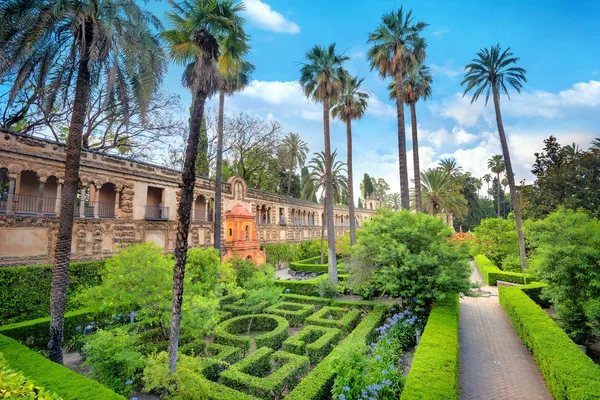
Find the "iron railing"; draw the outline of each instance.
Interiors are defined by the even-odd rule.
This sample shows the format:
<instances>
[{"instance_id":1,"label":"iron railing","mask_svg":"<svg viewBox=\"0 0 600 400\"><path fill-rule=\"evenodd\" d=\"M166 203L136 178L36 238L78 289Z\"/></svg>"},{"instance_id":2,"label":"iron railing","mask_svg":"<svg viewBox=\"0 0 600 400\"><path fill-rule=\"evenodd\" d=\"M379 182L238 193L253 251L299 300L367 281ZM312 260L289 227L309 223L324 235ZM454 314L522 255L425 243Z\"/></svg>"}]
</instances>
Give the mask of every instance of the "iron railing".
<instances>
[{"instance_id":1,"label":"iron railing","mask_svg":"<svg viewBox=\"0 0 600 400\"><path fill-rule=\"evenodd\" d=\"M169 209L168 207L156 206L145 206L145 219L148 220L168 220L169 216Z\"/></svg>"},{"instance_id":2,"label":"iron railing","mask_svg":"<svg viewBox=\"0 0 600 400\"><path fill-rule=\"evenodd\" d=\"M193 222L213 222L214 220L214 211L210 209L207 216L206 210L198 209L197 210L193 210L193 214L192 219Z\"/></svg>"},{"instance_id":3,"label":"iron railing","mask_svg":"<svg viewBox=\"0 0 600 400\"><path fill-rule=\"evenodd\" d=\"M14 194L13 197L12 208L12 212L16 214L34 214L55 215L56 211L56 203L58 199L49 197L43 197L31 195ZM8 193L3 193L0 197L0 212L5 213L8 209Z\"/></svg>"}]
</instances>

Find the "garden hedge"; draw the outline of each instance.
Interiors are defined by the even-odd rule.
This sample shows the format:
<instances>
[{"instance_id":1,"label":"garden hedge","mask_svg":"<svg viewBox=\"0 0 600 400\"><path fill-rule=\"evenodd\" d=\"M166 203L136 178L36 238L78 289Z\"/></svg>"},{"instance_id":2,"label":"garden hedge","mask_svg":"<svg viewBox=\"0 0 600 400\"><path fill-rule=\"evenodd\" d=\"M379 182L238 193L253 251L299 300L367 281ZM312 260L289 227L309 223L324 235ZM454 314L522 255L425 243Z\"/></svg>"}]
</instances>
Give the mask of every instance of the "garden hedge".
<instances>
[{"instance_id":1,"label":"garden hedge","mask_svg":"<svg viewBox=\"0 0 600 400\"><path fill-rule=\"evenodd\" d=\"M0 326L0 333L16 340L21 343L25 344L30 348L37 350L47 349L50 327L50 317L45 317L23 322ZM84 327L98 319L98 317L105 318L96 311L92 309L84 309L65 313L63 334L65 343L77 335L82 334ZM76 327L80 327L79 331Z\"/></svg>"},{"instance_id":2,"label":"garden hedge","mask_svg":"<svg viewBox=\"0 0 600 400\"><path fill-rule=\"evenodd\" d=\"M231 304L222 305L222 309L230 314L230 317L235 317L255 313L261 312L269 306L269 302L265 301L260 303L253 308L245 306L244 300L239 300Z\"/></svg>"},{"instance_id":3,"label":"garden hedge","mask_svg":"<svg viewBox=\"0 0 600 400\"><path fill-rule=\"evenodd\" d=\"M528 297L524 290L539 288L541 284L536 283L521 287L499 287L499 301L525 345L532 353L550 391L556 399L582 400L587 399L597 399L600 395L600 366L594 363L547 314L541 307Z\"/></svg>"},{"instance_id":4,"label":"garden hedge","mask_svg":"<svg viewBox=\"0 0 600 400\"><path fill-rule=\"evenodd\" d=\"M327 327L338 328L347 333L353 329L359 321L362 313L359 309L350 309L342 307L337 307L325 306L306 319L307 324ZM340 317L337 319L332 317Z\"/></svg>"},{"instance_id":5,"label":"garden hedge","mask_svg":"<svg viewBox=\"0 0 600 400\"><path fill-rule=\"evenodd\" d=\"M293 294L284 294L281 296L284 301L299 303L308 304L312 304L318 306L330 305L334 299L327 298L323 298L312 296L301 295Z\"/></svg>"},{"instance_id":6,"label":"garden hedge","mask_svg":"<svg viewBox=\"0 0 600 400\"><path fill-rule=\"evenodd\" d=\"M111 400L124 400L125 398L113 392L96 381L89 379L74 372L67 368L52 362L36 352L29 349L15 340L6 336L0 335L0 352L6 360L7 364L11 369L19 371L29 378L37 385L44 387L47 391L55 393L62 397L65 400L92 400L96 399Z\"/></svg>"},{"instance_id":7,"label":"garden hedge","mask_svg":"<svg viewBox=\"0 0 600 400\"><path fill-rule=\"evenodd\" d=\"M24 321L47 316L51 313L49 301L53 265L40 265L0 268L0 305L0 325ZM74 294L85 288L101 284L100 272L104 269L105 260L86 262L74 262L70 264L69 277L67 292L67 311L74 310L82 306L76 302Z\"/></svg>"},{"instance_id":8,"label":"garden hedge","mask_svg":"<svg viewBox=\"0 0 600 400\"><path fill-rule=\"evenodd\" d=\"M290 326L295 327L299 326L304 324L307 317L313 313L315 306L311 304L305 304L290 302L280 302L264 310L268 313L278 315L288 320Z\"/></svg>"},{"instance_id":9,"label":"garden hedge","mask_svg":"<svg viewBox=\"0 0 600 400\"><path fill-rule=\"evenodd\" d=\"M207 379L202 380L204 386L207 388L206 393L203 393L208 399L213 400L258 400L256 397L248 395L236 390L230 388L222 384L217 383L211 381Z\"/></svg>"},{"instance_id":10,"label":"garden hedge","mask_svg":"<svg viewBox=\"0 0 600 400\"><path fill-rule=\"evenodd\" d=\"M380 305L371 313L336 347L307 375L301 381L285 398L287 400L321 400L329 398L336 374L335 366L339 359L343 359L349 354L353 352L360 352L365 353L368 349L368 344L375 338L376 334L375 328L379 326L385 317L386 305Z\"/></svg>"},{"instance_id":11,"label":"garden hedge","mask_svg":"<svg viewBox=\"0 0 600 400\"><path fill-rule=\"evenodd\" d=\"M520 284L527 284L532 282L532 279L529 274L505 271L500 270L497 266L484 255L479 254L474 257L475 262L486 284L490 286L495 286L497 281L502 281Z\"/></svg>"},{"instance_id":12,"label":"garden hedge","mask_svg":"<svg viewBox=\"0 0 600 400\"><path fill-rule=\"evenodd\" d=\"M316 364L323 358L330 353L334 346L341 339L341 333L340 329L334 328L328 328L319 326L309 325L297 334L287 339L283 344L283 349L294 354L303 355L307 353L311 363Z\"/></svg>"},{"instance_id":13,"label":"garden hedge","mask_svg":"<svg viewBox=\"0 0 600 400\"><path fill-rule=\"evenodd\" d=\"M233 388L261 398L281 398L281 394L288 388L293 387L302 377L308 371L309 361L307 357L280 351L275 352L271 348L262 347L241 361L221 373L221 378L224 383ZM275 364L275 370L270 373L272 367L272 363Z\"/></svg>"},{"instance_id":14,"label":"garden hedge","mask_svg":"<svg viewBox=\"0 0 600 400\"><path fill-rule=\"evenodd\" d=\"M291 294L295 294L307 296L317 296L317 283L321 280L328 279L328 274L324 274L310 280L275 280L274 282L276 285L281 287L285 290L289 289Z\"/></svg>"},{"instance_id":15,"label":"garden hedge","mask_svg":"<svg viewBox=\"0 0 600 400\"><path fill-rule=\"evenodd\" d=\"M401 395L401 400L436 400L441 399L458 400L459 341L458 336L459 312L459 302L458 295L454 294L442 300L438 301L430 314L425 328L415 353L410 371L406 379L403 391Z\"/></svg>"},{"instance_id":16,"label":"garden hedge","mask_svg":"<svg viewBox=\"0 0 600 400\"><path fill-rule=\"evenodd\" d=\"M214 343L226 345L240 348L243 354L247 354L250 348L251 340L250 336L238 336L238 334L245 334L248 330L248 326L251 322L251 331L269 331L254 338L257 348L262 347L268 347L274 349L279 348L283 342L288 336L289 323L285 318L270 314L255 314L235 317L225 321L216 326L213 332Z\"/></svg>"},{"instance_id":17,"label":"garden hedge","mask_svg":"<svg viewBox=\"0 0 600 400\"><path fill-rule=\"evenodd\" d=\"M55 400L59 398L57 394L53 393L49 393L46 389L35 385L32 381L21 373L9 368L7 363L0 353L0 398L5 399L15 398L24 399Z\"/></svg>"}]
</instances>

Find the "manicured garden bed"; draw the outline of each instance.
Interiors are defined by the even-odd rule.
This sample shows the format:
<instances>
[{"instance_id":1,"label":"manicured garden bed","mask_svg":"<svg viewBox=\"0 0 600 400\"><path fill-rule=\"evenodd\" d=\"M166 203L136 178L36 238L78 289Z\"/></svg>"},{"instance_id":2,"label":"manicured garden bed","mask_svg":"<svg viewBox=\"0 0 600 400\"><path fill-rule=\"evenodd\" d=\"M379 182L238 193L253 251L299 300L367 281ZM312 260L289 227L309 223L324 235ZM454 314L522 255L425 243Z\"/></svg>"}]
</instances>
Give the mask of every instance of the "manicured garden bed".
<instances>
[{"instance_id":1,"label":"manicured garden bed","mask_svg":"<svg viewBox=\"0 0 600 400\"><path fill-rule=\"evenodd\" d=\"M500 270L500 269L484 255L481 254L474 257L475 262L486 284L491 286L495 286L497 281L501 281L520 284L527 284L532 281L531 277L527 274Z\"/></svg>"}]
</instances>

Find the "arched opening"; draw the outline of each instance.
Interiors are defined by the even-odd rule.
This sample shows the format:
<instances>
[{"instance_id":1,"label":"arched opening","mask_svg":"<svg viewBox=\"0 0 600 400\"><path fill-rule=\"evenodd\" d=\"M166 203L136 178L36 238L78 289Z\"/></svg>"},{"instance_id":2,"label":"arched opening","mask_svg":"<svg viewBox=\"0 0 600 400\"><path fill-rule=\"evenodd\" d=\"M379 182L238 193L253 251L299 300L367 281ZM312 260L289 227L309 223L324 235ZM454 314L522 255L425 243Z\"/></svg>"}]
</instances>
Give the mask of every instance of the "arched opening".
<instances>
[{"instance_id":1,"label":"arched opening","mask_svg":"<svg viewBox=\"0 0 600 400\"><path fill-rule=\"evenodd\" d=\"M96 199L98 203L97 209L98 211L98 217L103 218L114 218L116 214L116 207L118 206L116 203L117 197L117 193L116 186L112 183L104 183L96 195Z\"/></svg>"},{"instance_id":2,"label":"arched opening","mask_svg":"<svg viewBox=\"0 0 600 400\"><path fill-rule=\"evenodd\" d=\"M245 240L248 241L250 240L250 234L249 225L245 225Z\"/></svg>"},{"instance_id":3,"label":"arched opening","mask_svg":"<svg viewBox=\"0 0 600 400\"><path fill-rule=\"evenodd\" d=\"M193 221L208 221L208 200L201 194L197 196L197 197L194 203Z\"/></svg>"}]
</instances>

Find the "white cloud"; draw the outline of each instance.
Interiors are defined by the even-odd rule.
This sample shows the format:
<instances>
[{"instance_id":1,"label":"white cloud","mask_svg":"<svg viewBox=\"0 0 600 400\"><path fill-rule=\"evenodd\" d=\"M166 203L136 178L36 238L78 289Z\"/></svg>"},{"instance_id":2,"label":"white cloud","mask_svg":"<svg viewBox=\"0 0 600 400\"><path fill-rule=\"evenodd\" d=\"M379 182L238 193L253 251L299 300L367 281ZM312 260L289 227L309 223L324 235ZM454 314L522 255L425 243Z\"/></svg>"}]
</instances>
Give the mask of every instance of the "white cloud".
<instances>
[{"instance_id":1,"label":"white cloud","mask_svg":"<svg viewBox=\"0 0 600 400\"><path fill-rule=\"evenodd\" d=\"M444 35L450 31L450 29L445 27L438 27L432 31L431 35L436 38L441 39Z\"/></svg>"},{"instance_id":2,"label":"white cloud","mask_svg":"<svg viewBox=\"0 0 600 400\"><path fill-rule=\"evenodd\" d=\"M371 94L368 100L368 106L366 112L369 115L376 117L380 117L386 119L396 118L396 107L389 104L384 103L375 96Z\"/></svg>"},{"instance_id":3,"label":"white cloud","mask_svg":"<svg viewBox=\"0 0 600 400\"><path fill-rule=\"evenodd\" d=\"M419 137L425 142L432 144L437 148L448 145L461 145L468 144L476 140L477 136L466 131L465 129L456 126L453 127L451 132L443 128L433 131L426 130L419 127ZM410 131L409 127L406 131Z\"/></svg>"},{"instance_id":4,"label":"white cloud","mask_svg":"<svg viewBox=\"0 0 600 400\"><path fill-rule=\"evenodd\" d=\"M432 63L429 66L433 75L436 76L445 76L451 78L451 79L456 77L464 72L464 68L455 68L444 66L437 65Z\"/></svg>"},{"instance_id":5,"label":"white cloud","mask_svg":"<svg viewBox=\"0 0 600 400\"><path fill-rule=\"evenodd\" d=\"M267 30L281 33L296 34L300 32L300 27L295 23L287 19L280 13L272 9L270 5L259 0L245 0L244 2L246 9L244 12L248 19L260 28Z\"/></svg>"}]
</instances>

